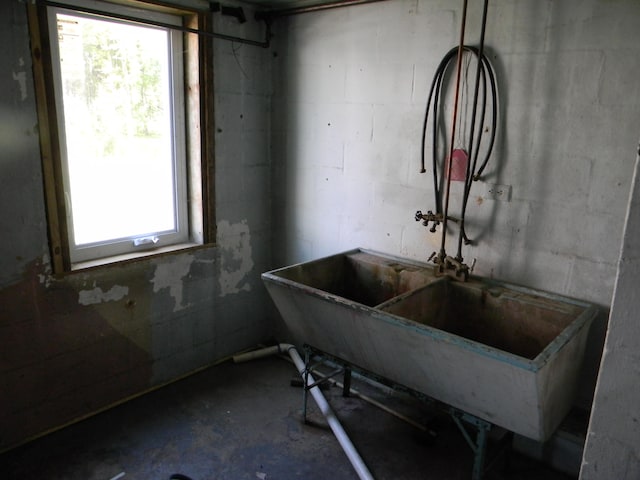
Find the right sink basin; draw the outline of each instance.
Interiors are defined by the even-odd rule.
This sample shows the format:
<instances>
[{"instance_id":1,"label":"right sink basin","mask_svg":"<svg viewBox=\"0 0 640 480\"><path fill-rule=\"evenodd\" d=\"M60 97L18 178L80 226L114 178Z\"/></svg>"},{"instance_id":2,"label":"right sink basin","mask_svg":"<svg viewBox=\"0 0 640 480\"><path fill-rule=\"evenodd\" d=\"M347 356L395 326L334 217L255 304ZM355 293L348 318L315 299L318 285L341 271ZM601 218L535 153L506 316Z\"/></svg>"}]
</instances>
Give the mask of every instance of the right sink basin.
<instances>
[{"instance_id":1,"label":"right sink basin","mask_svg":"<svg viewBox=\"0 0 640 480\"><path fill-rule=\"evenodd\" d=\"M427 286L391 300L385 304L380 306L382 310L436 329L442 330L487 346L529 359L534 359L577 317L584 311L585 307L508 288L500 284L493 284L479 280L471 280L465 283L456 282L443 277Z\"/></svg>"}]
</instances>

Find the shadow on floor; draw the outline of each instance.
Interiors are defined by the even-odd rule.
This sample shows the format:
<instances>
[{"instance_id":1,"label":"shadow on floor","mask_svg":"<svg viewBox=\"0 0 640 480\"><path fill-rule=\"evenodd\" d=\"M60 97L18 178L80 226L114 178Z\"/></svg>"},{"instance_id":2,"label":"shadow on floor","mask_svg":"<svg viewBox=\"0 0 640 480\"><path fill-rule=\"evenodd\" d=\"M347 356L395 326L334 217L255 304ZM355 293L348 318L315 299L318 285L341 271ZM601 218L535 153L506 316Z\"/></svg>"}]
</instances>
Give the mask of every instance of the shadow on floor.
<instances>
[{"instance_id":1,"label":"shadow on floor","mask_svg":"<svg viewBox=\"0 0 640 480\"><path fill-rule=\"evenodd\" d=\"M352 467L313 401L309 399L308 425L301 422L302 400L301 390L289 384L298 374L290 363L274 357L243 364L224 363L6 453L0 457L0 470L5 478L15 480L168 480L172 473L181 473L195 480L286 480L290 479L323 480L358 479ZM423 404L393 392L374 389L370 385L354 381L354 387L400 411L421 424L427 424L438 433L435 438L355 397L343 398L341 388L331 387L323 392L375 478L399 480L408 479L466 480L471 478L472 452L452 422L437 415ZM521 456L512 453L510 469L504 470L501 458L485 477L489 480L571 479Z\"/></svg>"}]
</instances>

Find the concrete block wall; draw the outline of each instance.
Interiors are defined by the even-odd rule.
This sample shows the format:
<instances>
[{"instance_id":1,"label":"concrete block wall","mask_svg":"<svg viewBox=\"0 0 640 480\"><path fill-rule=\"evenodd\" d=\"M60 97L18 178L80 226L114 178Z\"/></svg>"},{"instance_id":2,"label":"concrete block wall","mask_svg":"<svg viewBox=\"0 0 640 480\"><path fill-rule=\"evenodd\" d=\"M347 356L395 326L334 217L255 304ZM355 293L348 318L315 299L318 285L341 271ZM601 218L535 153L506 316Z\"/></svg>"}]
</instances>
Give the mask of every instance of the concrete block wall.
<instances>
[{"instance_id":1,"label":"concrete block wall","mask_svg":"<svg viewBox=\"0 0 640 480\"><path fill-rule=\"evenodd\" d=\"M174 379L264 340L272 333L266 313L270 307L258 275L271 265L269 138L270 55L267 50L219 41L214 44L216 79L216 219L218 227L217 245L189 251L53 277L49 260L43 184L25 2L13 0L0 2L0 86L0 376L0 451L52 429ZM233 19L217 17L216 29L229 34L259 39L263 36L262 25L250 20L241 29Z\"/></svg>"},{"instance_id":2,"label":"concrete block wall","mask_svg":"<svg viewBox=\"0 0 640 480\"><path fill-rule=\"evenodd\" d=\"M637 79L640 72L640 4L634 0L611 2L596 0L497 0L490 2L485 46L495 67L500 89L500 123L495 151L483 182L512 186L510 203L485 199L480 181L473 186L467 218L469 236L480 241L462 252L468 262L477 259L475 273L588 300L602 306L602 313L594 326L588 347L579 404L590 407L616 272L616 266L635 153L640 95ZM276 266L303 261L359 246L426 261L441 240L412 219L416 210L434 209L431 175L418 175L422 123L428 91L439 60L458 41L461 3L441 0L396 0L363 6L293 16L275 23L276 43L272 129L274 257ZM466 43L478 43L482 2L469 2ZM451 196L455 205L460 194Z\"/></svg>"}]
</instances>

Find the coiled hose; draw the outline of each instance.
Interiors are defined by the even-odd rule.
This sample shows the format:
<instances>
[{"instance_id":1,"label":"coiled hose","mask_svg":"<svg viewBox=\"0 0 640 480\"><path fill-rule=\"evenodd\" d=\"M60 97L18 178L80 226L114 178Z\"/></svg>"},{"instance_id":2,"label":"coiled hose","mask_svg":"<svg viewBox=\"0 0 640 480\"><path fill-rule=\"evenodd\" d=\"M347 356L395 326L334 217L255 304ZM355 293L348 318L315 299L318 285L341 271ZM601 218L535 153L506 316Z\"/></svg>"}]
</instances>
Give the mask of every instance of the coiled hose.
<instances>
[{"instance_id":1,"label":"coiled hose","mask_svg":"<svg viewBox=\"0 0 640 480\"><path fill-rule=\"evenodd\" d=\"M480 129L474 144L474 139L472 135L468 149L471 154L471 169L466 181L464 191L462 220L470 192L471 183L479 179L486 167L492 152L495 142L497 128L498 114L497 86L494 70L489 60L479 48L473 46L465 45L463 51L475 56L480 68L480 81L476 85L476 99L478 98L477 89L482 87L482 96L483 102L479 119ZM432 114L432 171L434 188L436 214L443 214L442 197L438 167L438 133L441 127L439 115L443 81L452 62L456 58L458 51L458 46L451 49L443 58L437 68L430 89L426 107L422 131L421 154L421 173L425 173L427 132L430 110ZM482 161L478 166L478 161L483 134L483 126L486 116L488 99L491 103L491 116L492 126L490 130L490 139ZM470 242L463 227L465 222L461 221L461 234L466 244ZM487 85L490 92L490 97L487 96Z\"/></svg>"}]
</instances>

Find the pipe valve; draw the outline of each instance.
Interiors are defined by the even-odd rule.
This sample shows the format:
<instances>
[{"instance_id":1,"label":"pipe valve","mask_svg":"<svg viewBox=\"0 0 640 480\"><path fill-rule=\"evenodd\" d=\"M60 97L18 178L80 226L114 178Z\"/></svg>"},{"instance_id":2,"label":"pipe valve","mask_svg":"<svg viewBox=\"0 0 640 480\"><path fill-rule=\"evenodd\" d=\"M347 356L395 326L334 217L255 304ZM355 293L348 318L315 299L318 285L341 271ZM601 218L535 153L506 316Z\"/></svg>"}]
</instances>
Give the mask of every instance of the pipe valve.
<instances>
[{"instance_id":1,"label":"pipe valve","mask_svg":"<svg viewBox=\"0 0 640 480\"><path fill-rule=\"evenodd\" d=\"M415 221L422 221L422 224L426 227L428 227L430 222L432 222L432 225L430 229L429 228L430 232L435 233L438 226L442 220L442 214L435 214L430 210L425 214L422 213L422 211L418 210L415 215Z\"/></svg>"}]
</instances>

